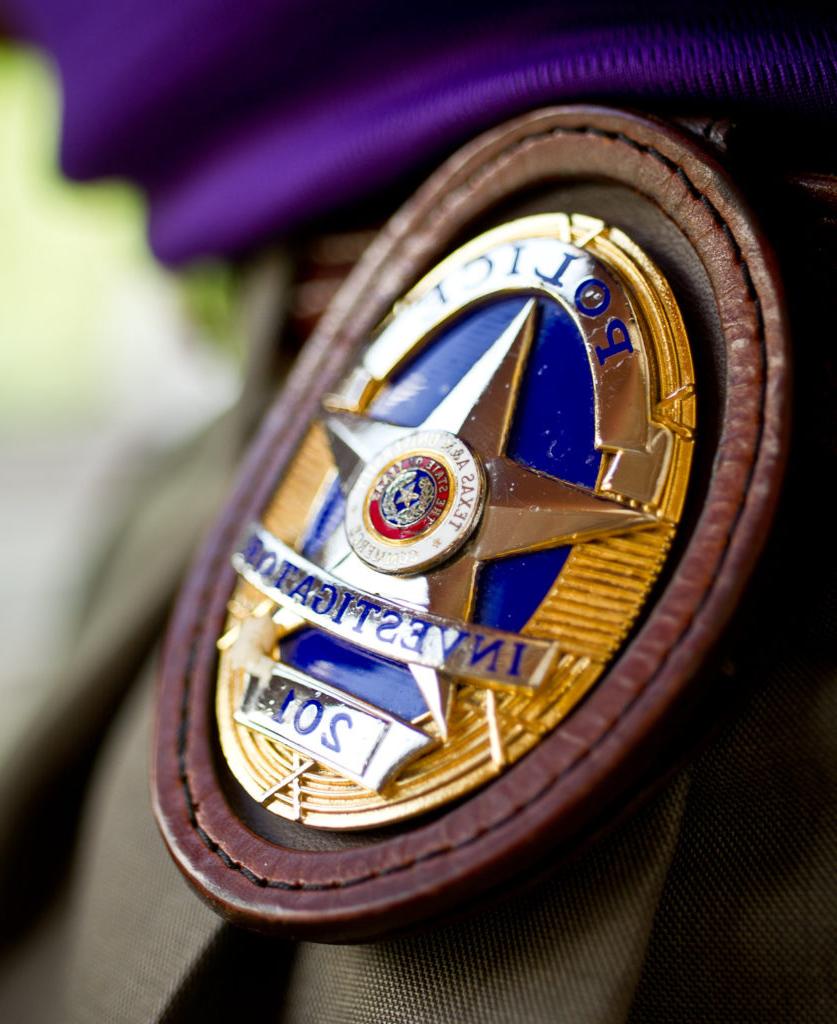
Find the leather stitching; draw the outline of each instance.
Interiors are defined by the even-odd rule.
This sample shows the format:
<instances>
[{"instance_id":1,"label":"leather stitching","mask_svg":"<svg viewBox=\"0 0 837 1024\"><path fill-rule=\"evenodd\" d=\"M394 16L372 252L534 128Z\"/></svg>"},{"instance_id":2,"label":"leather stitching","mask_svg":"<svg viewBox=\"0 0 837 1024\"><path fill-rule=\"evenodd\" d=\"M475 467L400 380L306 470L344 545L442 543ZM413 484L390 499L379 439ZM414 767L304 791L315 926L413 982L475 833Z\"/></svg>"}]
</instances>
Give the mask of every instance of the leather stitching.
<instances>
[{"instance_id":1,"label":"leather stitching","mask_svg":"<svg viewBox=\"0 0 837 1024\"><path fill-rule=\"evenodd\" d=\"M458 842L445 844L393 865L350 878L325 883L291 882L260 876L234 859L221 844L214 840L198 822L198 805L193 796L187 770L187 739L189 720L189 696L201 626L200 619L194 628L188 652L177 747L179 775L187 805L190 823L203 844L227 867L258 887L292 891L326 891L353 887L375 879L399 873L442 856L469 847L484 836L502 827L538 800L594 752L610 735L664 668L671 654L687 633L711 594L721 571L716 570L692 614L659 664L608 727L592 744L583 749L573 761L543 783L535 793L499 819L478 829ZM741 489L735 513L719 563L719 570L728 555L730 539L736 531L755 468L764 428L764 405L766 386L766 359L763 311L746 260L729 226L718 209L693 183L680 165L655 148L639 142L622 132L613 132L600 129L560 127L549 131L528 135L493 156L491 163L483 165L449 195L451 199L469 190L476 178L532 141L563 135L588 135L619 142L665 166L673 177L679 178L691 196L703 205L732 248L748 296L755 310L762 366L760 413L756 442L751 453L746 482ZM216 574L225 562L227 550L240 528L234 518L218 549L219 553L209 566L208 582L199 595L198 606L205 604Z\"/></svg>"}]
</instances>

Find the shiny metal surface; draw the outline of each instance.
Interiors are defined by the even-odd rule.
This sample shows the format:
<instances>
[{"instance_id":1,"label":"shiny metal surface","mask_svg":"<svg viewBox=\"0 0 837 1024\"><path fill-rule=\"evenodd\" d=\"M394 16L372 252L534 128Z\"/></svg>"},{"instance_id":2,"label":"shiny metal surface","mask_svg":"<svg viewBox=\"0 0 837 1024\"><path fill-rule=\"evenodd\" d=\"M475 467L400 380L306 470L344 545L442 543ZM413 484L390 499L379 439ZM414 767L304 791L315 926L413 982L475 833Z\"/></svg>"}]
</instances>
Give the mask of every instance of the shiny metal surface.
<instances>
[{"instance_id":1,"label":"shiny metal surface","mask_svg":"<svg viewBox=\"0 0 837 1024\"><path fill-rule=\"evenodd\" d=\"M223 750L237 779L273 812L323 828L363 828L420 814L481 784L523 755L593 686L635 622L670 547L688 481L695 416L695 390L688 344L674 297L657 269L626 235L589 216L546 214L505 224L468 243L437 266L397 304L313 426L260 524L255 524L233 558L241 579L222 646L217 709ZM371 775L358 767L374 733L358 726L358 744L337 761L304 733L317 700L324 718L360 700L342 689L352 681L323 685L282 661L294 657L293 634L304 625L408 668L428 710L404 724L429 741L414 760L401 760L370 797ZM542 313L552 301L575 329L592 383L591 444L600 456L595 486L580 486L518 462L505 451ZM407 427L375 417L376 400L395 374L456 319L487 303L520 295L526 300L483 352L416 425ZM518 633L474 624L480 566L557 547L570 548L555 579ZM279 708L294 690L279 724L244 715L248 673L279 688ZM361 701L358 710L383 720L388 713ZM319 695L331 688L329 710ZM301 713L302 739L292 724ZM261 616L258 631L243 628ZM336 478L344 505L333 497ZM326 535L310 529L327 522Z\"/></svg>"},{"instance_id":2,"label":"shiny metal surface","mask_svg":"<svg viewBox=\"0 0 837 1024\"><path fill-rule=\"evenodd\" d=\"M233 557L233 564L242 577L282 609L289 609L300 619L361 648L398 662L456 674L463 674L500 686L533 691L543 682L559 653L557 644L404 607L401 603L357 589L303 558L260 525L254 524ZM490 657L481 653L491 647Z\"/></svg>"},{"instance_id":3,"label":"shiny metal surface","mask_svg":"<svg viewBox=\"0 0 837 1024\"><path fill-rule=\"evenodd\" d=\"M288 666L276 665L267 676L248 675L244 698L234 720L271 737L280 739L305 755L331 767L369 789L380 791L397 771L415 757L435 744L433 738L401 721ZM285 784L294 780L286 777Z\"/></svg>"}]
</instances>

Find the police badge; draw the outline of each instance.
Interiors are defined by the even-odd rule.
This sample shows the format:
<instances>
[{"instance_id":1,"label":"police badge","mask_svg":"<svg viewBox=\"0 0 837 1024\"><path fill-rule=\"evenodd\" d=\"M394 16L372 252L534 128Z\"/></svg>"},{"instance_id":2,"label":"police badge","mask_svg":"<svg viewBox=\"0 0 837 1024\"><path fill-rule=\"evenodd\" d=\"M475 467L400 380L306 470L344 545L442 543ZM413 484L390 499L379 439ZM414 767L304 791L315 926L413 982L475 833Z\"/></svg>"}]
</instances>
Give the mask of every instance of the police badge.
<instances>
[{"instance_id":1,"label":"police badge","mask_svg":"<svg viewBox=\"0 0 837 1024\"><path fill-rule=\"evenodd\" d=\"M155 802L164 837L181 869L213 907L247 925L333 941L374 937L472 903L516 876L542 869L618 815L682 745L682 727L703 688L700 668L733 608L756 555L778 491L785 427L784 322L771 261L732 185L700 145L670 126L610 110L566 109L531 114L474 142L439 171L384 229L321 322L257 439L228 508L206 545L178 604L163 662L155 755Z\"/></svg>"},{"instance_id":2,"label":"police badge","mask_svg":"<svg viewBox=\"0 0 837 1024\"><path fill-rule=\"evenodd\" d=\"M221 641L217 714L223 755L246 791L271 811L319 828L363 828L425 812L484 783L526 753L590 689L632 626L666 556L682 508L690 465L696 402L692 364L681 316L668 285L652 262L622 232L588 216L556 213L506 222L455 251L399 301L315 420L262 519L248 528L232 559L241 580L231 600L232 619Z\"/></svg>"}]
</instances>

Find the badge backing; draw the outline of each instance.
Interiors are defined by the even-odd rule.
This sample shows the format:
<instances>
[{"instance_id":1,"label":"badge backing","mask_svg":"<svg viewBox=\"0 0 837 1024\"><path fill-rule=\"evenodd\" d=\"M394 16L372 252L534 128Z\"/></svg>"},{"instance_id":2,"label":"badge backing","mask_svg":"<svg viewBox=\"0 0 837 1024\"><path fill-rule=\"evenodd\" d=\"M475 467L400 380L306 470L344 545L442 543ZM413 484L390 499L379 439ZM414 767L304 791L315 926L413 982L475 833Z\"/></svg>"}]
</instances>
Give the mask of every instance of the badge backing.
<instances>
[{"instance_id":1,"label":"badge backing","mask_svg":"<svg viewBox=\"0 0 837 1024\"><path fill-rule=\"evenodd\" d=\"M695 709L708 691L702 669L736 608L769 527L779 488L787 443L787 334L781 287L769 249L734 184L701 142L671 124L618 111L584 107L535 111L475 140L443 166L396 215L354 271L307 345L242 465L240 480L189 575L174 613L161 667L154 758L154 806L166 843L187 879L216 910L235 922L285 935L340 943L375 938L476 906L556 865L636 803L699 736L694 735ZM564 209L602 221L629 237L668 280L686 326L694 363L699 418L680 524L656 581L620 648L585 695L522 756L436 807L374 828L324 828L266 808L244 787L223 758L217 717L219 666L233 648L219 653L217 641L237 624L229 604L239 581L230 559L281 493L276 489L301 478L290 470L330 394L346 396L345 381L397 301L460 246L507 222ZM474 745L484 766L491 766L492 750L482 707ZM482 681L472 687L480 702L507 698L508 690ZM389 487L385 465L375 486L361 495L361 510ZM368 789L369 810L385 810L384 789ZM396 506L393 528L411 528L404 500ZM287 515L310 506L311 494L287 504ZM254 774L251 784L264 793L272 776ZM433 750L404 765L401 781ZM271 518L273 535L291 520ZM358 781L346 777L346 791L358 795ZM331 416L358 415L334 405ZM232 702L226 722L245 705Z\"/></svg>"}]
</instances>

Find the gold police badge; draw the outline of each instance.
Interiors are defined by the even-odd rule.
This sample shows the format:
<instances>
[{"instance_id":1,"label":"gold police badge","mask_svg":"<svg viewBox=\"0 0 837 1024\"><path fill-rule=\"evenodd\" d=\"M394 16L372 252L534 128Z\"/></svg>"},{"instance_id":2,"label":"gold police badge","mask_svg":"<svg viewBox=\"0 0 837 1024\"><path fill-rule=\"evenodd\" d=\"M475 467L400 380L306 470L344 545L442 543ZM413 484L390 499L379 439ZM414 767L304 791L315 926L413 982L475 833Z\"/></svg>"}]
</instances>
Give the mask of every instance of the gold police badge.
<instances>
[{"instance_id":1,"label":"gold police badge","mask_svg":"<svg viewBox=\"0 0 837 1024\"><path fill-rule=\"evenodd\" d=\"M425 813L482 786L532 749L595 684L636 622L670 548L684 502L692 456L696 401L691 354L677 302L659 269L624 232L584 214L545 213L506 222L461 246L396 302L336 391L327 396L260 519L247 525L232 556L238 578L220 648L216 710L221 751L237 782L267 811L318 829L365 829Z\"/></svg>"}]
</instances>

